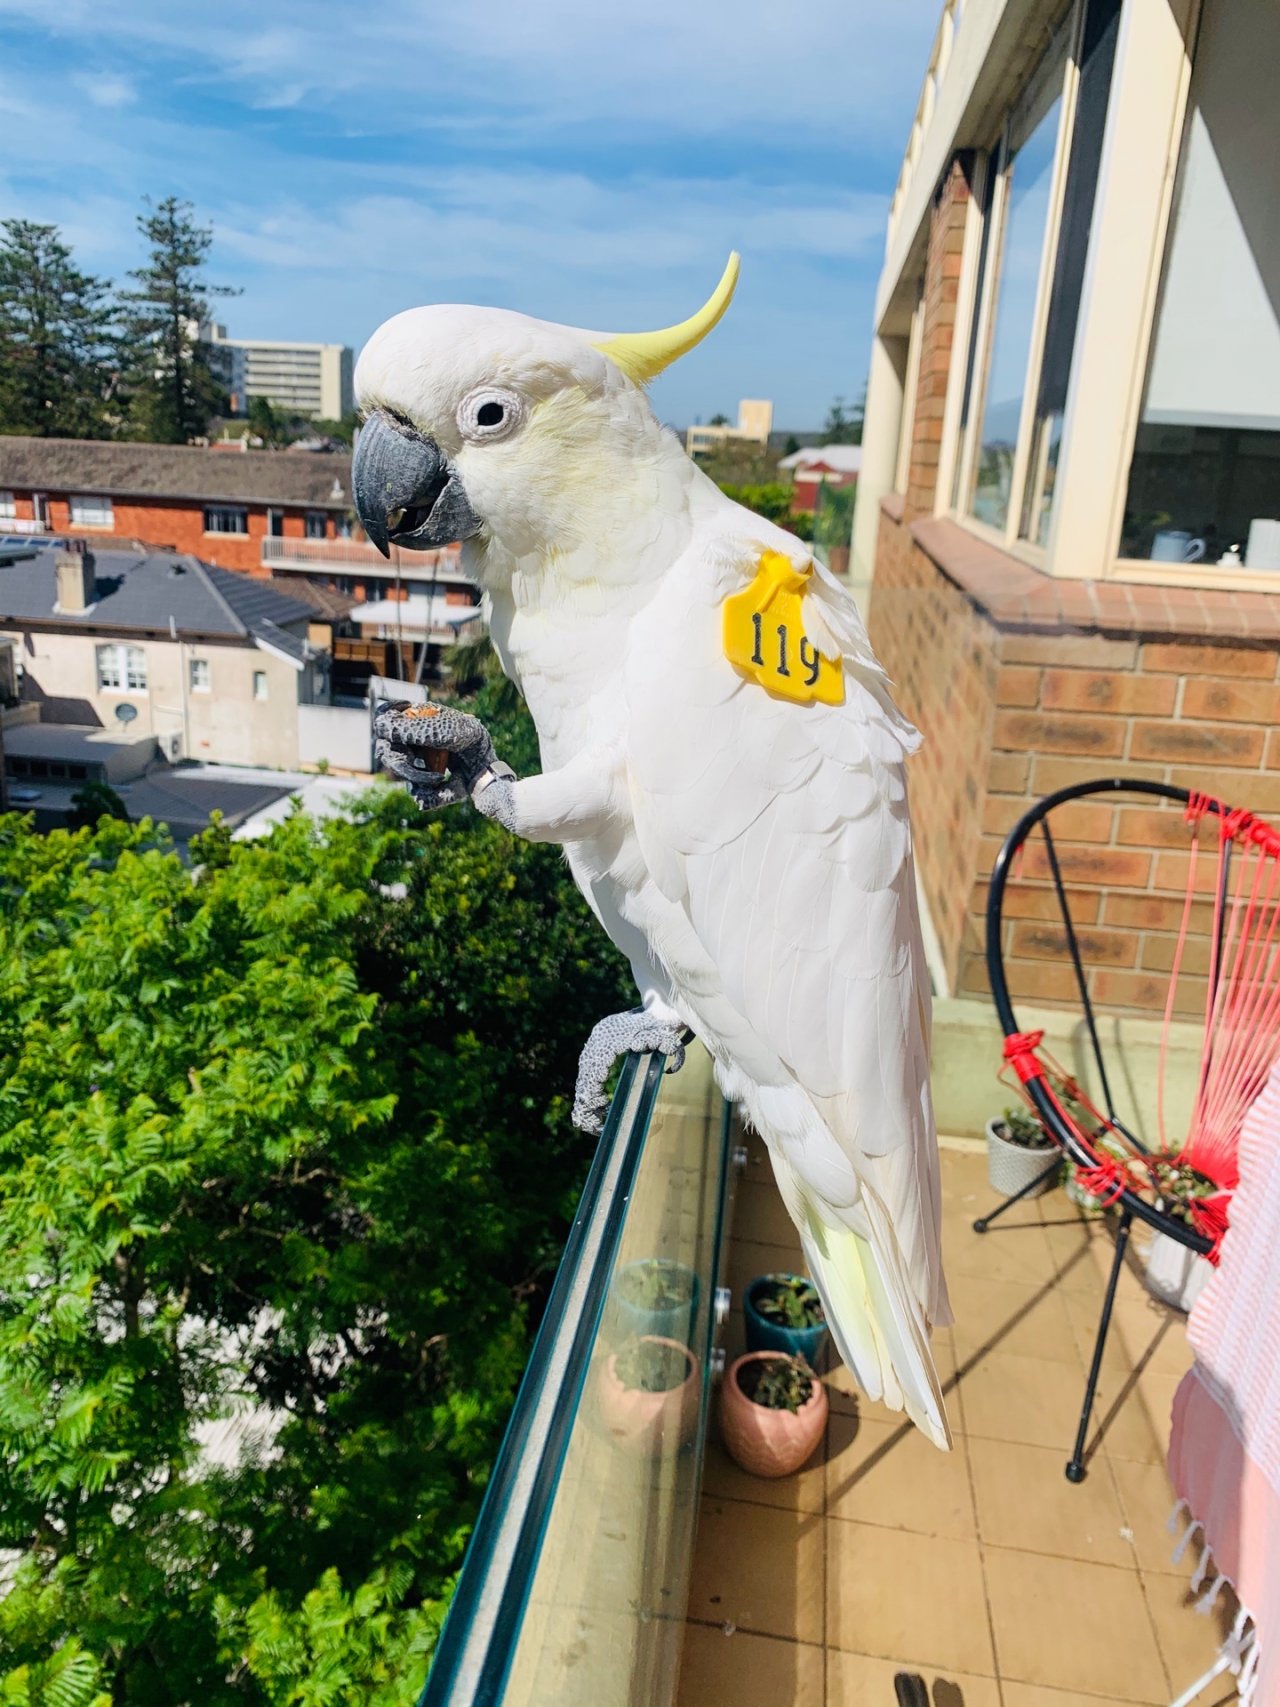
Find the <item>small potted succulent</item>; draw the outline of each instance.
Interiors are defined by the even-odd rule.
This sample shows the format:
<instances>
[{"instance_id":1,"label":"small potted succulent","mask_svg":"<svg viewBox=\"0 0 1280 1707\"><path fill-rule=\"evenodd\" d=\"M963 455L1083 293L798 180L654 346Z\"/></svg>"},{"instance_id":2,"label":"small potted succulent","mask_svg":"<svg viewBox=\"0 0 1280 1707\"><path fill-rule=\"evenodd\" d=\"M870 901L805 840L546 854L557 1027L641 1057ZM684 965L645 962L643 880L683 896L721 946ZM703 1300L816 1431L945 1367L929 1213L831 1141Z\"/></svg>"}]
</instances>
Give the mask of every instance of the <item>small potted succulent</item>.
<instances>
[{"instance_id":1,"label":"small potted succulent","mask_svg":"<svg viewBox=\"0 0 1280 1707\"><path fill-rule=\"evenodd\" d=\"M691 1336L698 1298L698 1276L688 1267L671 1259L650 1257L627 1264L618 1271L612 1289L620 1326L629 1335L667 1337L687 1344Z\"/></svg>"},{"instance_id":2,"label":"small potted succulent","mask_svg":"<svg viewBox=\"0 0 1280 1707\"><path fill-rule=\"evenodd\" d=\"M1048 1171L1053 1143L1036 1116L1024 1108L1008 1107L998 1116L987 1121L986 1129L989 1182L994 1190L1006 1197L1015 1195L1039 1175L1046 1174L1043 1182L1027 1195L1038 1196L1056 1184L1056 1173Z\"/></svg>"},{"instance_id":3,"label":"small potted succulent","mask_svg":"<svg viewBox=\"0 0 1280 1707\"><path fill-rule=\"evenodd\" d=\"M826 1319L820 1297L812 1281L800 1275L777 1273L760 1276L750 1283L743 1298L747 1347L752 1351L771 1350L801 1358L815 1369L827 1330Z\"/></svg>"},{"instance_id":4,"label":"small potted succulent","mask_svg":"<svg viewBox=\"0 0 1280 1707\"><path fill-rule=\"evenodd\" d=\"M600 1414L607 1430L622 1450L637 1458L677 1452L694 1434L698 1421L700 1393L699 1366L687 1346L673 1339L646 1335L630 1340L607 1358L601 1367L598 1386Z\"/></svg>"},{"instance_id":5,"label":"small potted succulent","mask_svg":"<svg viewBox=\"0 0 1280 1707\"><path fill-rule=\"evenodd\" d=\"M722 1384L719 1411L721 1431L726 1448L740 1467L754 1475L772 1479L794 1473L808 1460L822 1438L828 1414L826 1391L814 1372L802 1360L779 1352L749 1352L731 1365Z\"/></svg>"},{"instance_id":6,"label":"small potted succulent","mask_svg":"<svg viewBox=\"0 0 1280 1707\"><path fill-rule=\"evenodd\" d=\"M1208 1261L1167 1233L1157 1230L1153 1234L1146 1259L1144 1277L1148 1290L1161 1301L1188 1313L1213 1272ZM1144 1161L1157 1194L1157 1205L1167 1215L1193 1226L1191 1207L1193 1202L1211 1198L1219 1194L1220 1188L1206 1176L1174 1156L1151 1155Z\"/></svg>"}]
</instances>

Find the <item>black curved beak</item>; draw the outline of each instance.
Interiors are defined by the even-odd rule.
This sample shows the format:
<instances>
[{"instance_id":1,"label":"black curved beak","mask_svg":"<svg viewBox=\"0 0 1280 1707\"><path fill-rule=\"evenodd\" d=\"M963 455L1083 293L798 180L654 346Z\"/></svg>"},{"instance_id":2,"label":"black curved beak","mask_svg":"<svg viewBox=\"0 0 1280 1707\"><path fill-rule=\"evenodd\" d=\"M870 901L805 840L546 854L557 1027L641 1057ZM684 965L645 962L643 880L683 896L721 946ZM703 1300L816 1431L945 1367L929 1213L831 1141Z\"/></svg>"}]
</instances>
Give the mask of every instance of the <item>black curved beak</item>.
<instances>
[{"instance_id":1,"label":"black curved beak","mask_svg":"<svg viewBox=\"0 0 1280 1707\"><path fill-rule=\"evenodd\" d=\"M484 525L471 506L458 475L437 444L406 423L377 408L360 429L353 462L352 487L357 513L368 537L386 557L392 544L415 550L433 549L471 537Z\"/></svg>"}]
</instances>

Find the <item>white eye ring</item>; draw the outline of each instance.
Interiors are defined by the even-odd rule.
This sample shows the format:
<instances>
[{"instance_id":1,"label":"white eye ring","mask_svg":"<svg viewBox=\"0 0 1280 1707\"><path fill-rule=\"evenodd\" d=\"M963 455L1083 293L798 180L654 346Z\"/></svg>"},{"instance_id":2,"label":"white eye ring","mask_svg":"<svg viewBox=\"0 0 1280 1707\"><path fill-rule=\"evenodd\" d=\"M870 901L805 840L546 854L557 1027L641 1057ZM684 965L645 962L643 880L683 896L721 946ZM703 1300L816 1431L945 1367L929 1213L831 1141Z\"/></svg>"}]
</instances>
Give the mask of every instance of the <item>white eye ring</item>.
<instances>
[{"instance_id":1,"label":"white eye ring","mask_svg":"<svg viewBox=\"0 0 1280 1707\"><path fill-rule=\"evenodd\" d=\"M476 443L497 441L508 437L523 424L526 414L526 406L522 397L513 391L498 387L482 387L468 394L458 406L456 417L458 427L464 439Z\"/></svg>"}]
</instances>

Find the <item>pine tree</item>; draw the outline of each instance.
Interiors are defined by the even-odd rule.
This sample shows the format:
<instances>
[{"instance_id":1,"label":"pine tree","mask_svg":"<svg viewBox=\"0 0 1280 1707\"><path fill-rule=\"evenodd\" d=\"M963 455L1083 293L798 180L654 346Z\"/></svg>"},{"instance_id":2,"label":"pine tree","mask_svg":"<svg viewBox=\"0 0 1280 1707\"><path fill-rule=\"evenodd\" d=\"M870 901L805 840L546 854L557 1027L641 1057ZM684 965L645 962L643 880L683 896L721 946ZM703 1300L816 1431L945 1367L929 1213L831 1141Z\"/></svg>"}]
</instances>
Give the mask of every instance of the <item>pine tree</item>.
<instances>
[{"instance_id":1,"label":"pine tree","mask_svg":"<svg viewBox=\"0 0 1280 1707\"><path fill-rule=\"evenodd\" d=\"M107 401L113 380L111 325L114 313L105 282L79 271L56 226L9 218L0 223L0 432L51 437L99 437L108 434Z\"/></svg>"},{"instance_id":2,"label":"pine tree","mask_svg":"<svg viewBox=\"0 0 1280 1707\"><path fill-rule=\"evenodd\" d=\"M226 409L228 382L216 348L199 340L198 327L209 318L212 298L239 293L230 287L207 283L204 270L213 230L194 223L191 203L171 196L156 204L147 199L147 211L138 216L138 227L151 246L148 265L130 272L138 287L122 293L130 426L133 436L155 442L182 444L205 433L211 417Z\"/></svg>"}]
</instances>

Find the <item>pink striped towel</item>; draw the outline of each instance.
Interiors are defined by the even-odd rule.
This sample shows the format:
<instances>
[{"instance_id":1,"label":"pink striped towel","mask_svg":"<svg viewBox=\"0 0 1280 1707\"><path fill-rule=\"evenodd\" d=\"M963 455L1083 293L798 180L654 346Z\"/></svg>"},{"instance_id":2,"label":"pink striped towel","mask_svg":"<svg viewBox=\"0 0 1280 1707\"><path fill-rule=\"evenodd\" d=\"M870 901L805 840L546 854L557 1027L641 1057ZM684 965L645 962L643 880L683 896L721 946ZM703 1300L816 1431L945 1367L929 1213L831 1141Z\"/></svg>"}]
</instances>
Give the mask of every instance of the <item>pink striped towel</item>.
<instances>
[{"instance_id":1,"label":"pink striped towel","mask_svg":"<svg viewBox=\"0 0 1280 1707\"><path fill-rule=\"evenodd\" d=\"M1280 1647L1269 1649L1268 1638L1280 1625L1280 1259L1280 1068L1275 1068L1244 1121L1239 1150L1240 1174L1220 1263L1192 1311L1187 1332L1197 1360L1180 1385L1174 1403L1168 1469L1192 1526L1203 1533L1202 1578L1210 1555L1217 1573L1208 1595L1225 1579L1232 1585L1243 1610L1236 1636L1251 1619L1255 1640L1241 1676L1241 1699L1272 1707L1280 1701Z\"/></svg>"}]
</instances>

